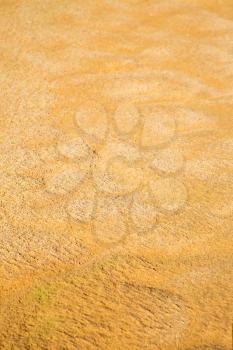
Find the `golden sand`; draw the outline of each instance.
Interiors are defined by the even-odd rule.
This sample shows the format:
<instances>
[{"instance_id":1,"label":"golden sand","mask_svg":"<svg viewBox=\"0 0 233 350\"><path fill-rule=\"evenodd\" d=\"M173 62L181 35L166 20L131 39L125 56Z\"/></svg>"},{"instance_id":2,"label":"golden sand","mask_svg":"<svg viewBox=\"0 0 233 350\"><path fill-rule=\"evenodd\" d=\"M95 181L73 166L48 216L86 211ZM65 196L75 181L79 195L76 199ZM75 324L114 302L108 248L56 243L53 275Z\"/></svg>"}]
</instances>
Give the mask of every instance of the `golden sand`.
<instances>
[{"instance_id":1,"label":"golden sand","mask_svg":"<svg viewBox=\"0 0 233 350\"><path fill-rule=\"evenodd\" d=\"M232 342L233 302L233 50L233 0L0 0L0 294L0 350L176 350L230 350Z\"/></svg>"}]
</instances>

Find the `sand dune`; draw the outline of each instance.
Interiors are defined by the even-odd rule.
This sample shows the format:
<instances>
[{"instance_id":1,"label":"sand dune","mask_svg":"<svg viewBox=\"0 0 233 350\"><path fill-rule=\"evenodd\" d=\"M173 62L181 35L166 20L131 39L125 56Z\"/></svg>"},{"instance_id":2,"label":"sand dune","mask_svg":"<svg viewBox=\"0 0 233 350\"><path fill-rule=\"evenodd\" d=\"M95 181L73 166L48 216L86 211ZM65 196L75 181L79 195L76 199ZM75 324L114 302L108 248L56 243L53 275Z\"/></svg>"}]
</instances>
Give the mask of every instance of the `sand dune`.
<instances>
[{"instance_id":1,"label":"sand dune","mask_svg":"<svg viewBox=\"0 0 233 350\"><path fill-rule=\"evenodd\" d=\"M0 287L0 350L92 350L96 349L111 350L230 350L232 346L233 298L233 83L233 0L97 0L44 0L0 0Z\"/></svg>"}]
</instances>

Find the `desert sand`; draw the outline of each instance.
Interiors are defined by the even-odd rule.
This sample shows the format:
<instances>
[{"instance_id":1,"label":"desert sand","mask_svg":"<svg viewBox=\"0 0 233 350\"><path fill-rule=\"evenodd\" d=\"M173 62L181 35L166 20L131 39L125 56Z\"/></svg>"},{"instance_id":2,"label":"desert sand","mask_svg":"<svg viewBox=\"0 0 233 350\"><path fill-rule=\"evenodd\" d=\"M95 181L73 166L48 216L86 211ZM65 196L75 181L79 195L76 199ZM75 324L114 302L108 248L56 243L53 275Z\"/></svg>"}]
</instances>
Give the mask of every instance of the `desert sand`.
<instances>
[{"instance_id":1,"label":"desert sand","mask_svg":"<svg viewBox=\"0 0 233 350\"><path fill-rule=\"evenodd\" d=\"M219 350L230 350L232 346L233 296L233 1L226 0L0 0L0 287L0 350L7 350Z\"/></svg>"}]
</instances>

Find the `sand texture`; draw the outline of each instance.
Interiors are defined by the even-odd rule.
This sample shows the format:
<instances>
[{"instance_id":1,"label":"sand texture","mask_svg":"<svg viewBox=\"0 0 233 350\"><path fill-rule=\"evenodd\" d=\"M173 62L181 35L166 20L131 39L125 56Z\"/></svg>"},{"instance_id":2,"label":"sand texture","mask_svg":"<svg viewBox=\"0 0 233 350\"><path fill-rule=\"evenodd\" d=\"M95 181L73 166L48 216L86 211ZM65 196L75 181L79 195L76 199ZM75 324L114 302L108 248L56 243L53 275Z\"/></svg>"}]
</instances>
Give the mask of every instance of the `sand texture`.
<instances>
[{"instance_id":1,"label":"sand texture","mask_svg":"<svg viewBox=\"0 0 233 350\"><path fill-rule=\"evenodd\" d=\"M231 350L233 313L233 0L0 0L0 350Z\"/></svg>"}]
</instances>

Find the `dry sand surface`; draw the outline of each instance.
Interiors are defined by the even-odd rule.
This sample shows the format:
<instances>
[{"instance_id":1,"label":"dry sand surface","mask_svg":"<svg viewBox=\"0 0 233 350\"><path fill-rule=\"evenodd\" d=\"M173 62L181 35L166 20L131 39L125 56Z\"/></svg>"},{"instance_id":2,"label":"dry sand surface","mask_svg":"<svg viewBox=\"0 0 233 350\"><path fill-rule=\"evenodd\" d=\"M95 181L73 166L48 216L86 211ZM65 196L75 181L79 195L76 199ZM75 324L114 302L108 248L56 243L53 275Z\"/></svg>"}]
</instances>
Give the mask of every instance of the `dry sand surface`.
<instances>
[{"instance_id":1,"label":"dry sand surface","mask_svg":"<svg viewBox=\"0 0 233 350\"><path fill-rule=\"evenodd\" d=\"M0 350L230 350L232 345L233 297L233 0L0 0L0 277Z\"/></svg>"}]
</instances>

